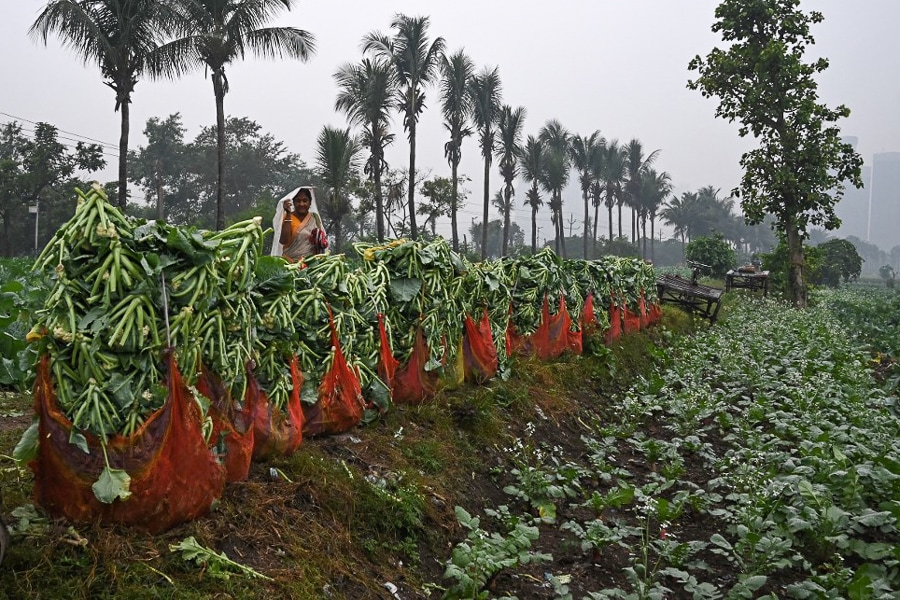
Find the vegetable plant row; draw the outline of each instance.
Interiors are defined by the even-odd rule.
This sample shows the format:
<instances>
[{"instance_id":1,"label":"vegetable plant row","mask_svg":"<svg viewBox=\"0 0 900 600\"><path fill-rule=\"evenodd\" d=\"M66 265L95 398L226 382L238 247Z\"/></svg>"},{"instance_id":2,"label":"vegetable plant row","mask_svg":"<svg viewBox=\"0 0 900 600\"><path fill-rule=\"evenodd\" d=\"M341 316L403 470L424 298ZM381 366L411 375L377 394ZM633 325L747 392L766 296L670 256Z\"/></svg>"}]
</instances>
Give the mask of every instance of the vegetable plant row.
<instances>
[{"instance_id":1,"label":"vegetable plant row","mask_svg":"<svg viewBox=\"0 0 900 600\"><path fill-rule=\"evenodd\" d=\"M75 520L100 517L162 529L203 511L224 481L245 478L251 458L295 451L305 435L334 433L374 419L394 402L423 402L439 389L496 376L516 350L547 356L582 348L585 334L614 337L658 318L658 307L646 301L643 292L654 288L653 270L641 261L611 257L600 261L563 260L547 249L527 258L472 264L453 252L443 240L426 243L398 240L385 245L356 244L357 257L323 254L296 265L262 254L264 233L257 218L216 233L127 218L107 202L101 187L80 194L75 216L57 232L35 263L35 270L49 274L53 287L29 337L42 357L35 386L36 422L20 443L19 456L35 456L36 497L45 508ZM175 429L179 429L181 454L193 447L194 475L210 481L182 509L154 521L145 512L157 508L142 500L171 484L174 469L166 462ZM73 494L61 481L91 494Z\"/></svg>"},{"instance_id":2,"label":"vegetable plant row","mask_svg":"<svg viewBox=\"0 0 900 600\"><path fill-rule=\"evenodd\" d=\"M513 475L510 506L486 513L498 517L489 524L474 522L465 510L456 510L462 525L479 533L455 548L445 576L456 580L447 598L475 597L505 560L514 565L546 559L528 549L547 528L581 546L586 561L597 562L602 557L627 556L619 586L587 590L576 576L552 582L559 597L612 598L820 598L889 599L900 595L900 425L895 400L876 384L867 365L870 359L826 306L800 311L769 300L738 298L722 325L678 342L663 366L626 393L615 416L594 423L595 434L584 438L588 450L582 463L562 463L539 440L525 439L511 447L505 470ZM529 536L508 555L505 548L523 537L520 525L530 526ZM471 542L489 537L509 542L488 548Z\"/></svg>"}]
</instances>

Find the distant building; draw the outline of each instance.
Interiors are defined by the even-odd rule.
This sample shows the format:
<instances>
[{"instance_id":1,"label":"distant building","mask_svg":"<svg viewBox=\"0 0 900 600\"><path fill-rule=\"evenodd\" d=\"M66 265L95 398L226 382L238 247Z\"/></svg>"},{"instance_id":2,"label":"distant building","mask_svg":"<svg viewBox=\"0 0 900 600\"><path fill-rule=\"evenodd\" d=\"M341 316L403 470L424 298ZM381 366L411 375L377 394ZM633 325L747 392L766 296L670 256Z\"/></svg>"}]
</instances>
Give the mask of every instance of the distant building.
<instances>
[{"instance_id":1,"label":"distant building","mask_svg":"<svg viewBox=\"0 0 900 600\"><path fill-rule=\"evenodd\" d=\"M864 165L861 170L861 177L864 187L858 188L848 184L841 199L835 207L836 214L842 221L841 227L830 235L842 238L854 236L862 240L868 240L869 230L870 195L872 168Z\"/></svg>"},{"instance_id":2,"label":"distant building","mask_svg":"<svg viewBox=\"0 0 900 600\"><path fill-rule=\"evenodd\" d=\"M889 252L895 246L900 245L900 152L887 152L873 154L870 190L870 205L868 241L879 246L882 251Z\"/></svg>"}]
</instances>

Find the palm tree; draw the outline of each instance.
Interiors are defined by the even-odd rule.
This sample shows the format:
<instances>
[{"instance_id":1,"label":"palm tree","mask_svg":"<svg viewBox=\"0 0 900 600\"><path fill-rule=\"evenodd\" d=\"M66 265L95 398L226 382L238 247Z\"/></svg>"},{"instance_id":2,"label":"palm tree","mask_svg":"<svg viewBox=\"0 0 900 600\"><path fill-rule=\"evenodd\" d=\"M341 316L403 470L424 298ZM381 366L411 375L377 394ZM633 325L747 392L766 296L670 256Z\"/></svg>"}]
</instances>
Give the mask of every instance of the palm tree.
<instances>
[{"instance_id":1,"label":"palm tree","mask_svg":"<svg viewBox=\"0 0 900 600\"><path fill-rule=\"evenodd\" d=\"M645 157L641 142L633 138L626 147L626 162L628 175L625 185L625 201L630 204L632 211L632 242L637 242L637 215L640 210L640 197L643 171L651 166L661 150L655 150L649 155Z\"/></svg>"},{"instance_id":2,"label":"palm tree","mask_svg":"<svg viewBox=\"0 0 900 600\"><path fill-rule=\"evenodd\" d=\"M503 232L502 257L507 255L512 205L512 197L514 193L513 183L519 172L519 166L517 158L520 152L521 134L526 112L525 108L520 106L514 109L508 105L504 105L501 110L498 125L499 142L496 151L501 176L504 181L504 205L503 215L504 219Z\"/></svg>"},{"instance_id":3,"label":"palm tree","mask_svg":"<svg viewBox=\"0 0 900 600\"><path fill-rule=\"evenodd\" d=\"M483 211L481 256L482 260L486 259L490 193L489 194L490 167L492 160L495 138L495 127L499 119L502 88L499 75L498 67L491 69L485 68L470 80L468 91L472 100L473 114L473 120L479 133L479 144L484 163Z\"/></svg>"},{"instance_id":4,"label":"palm tree","mask_svg":"<svg viewBox=\"0 0 900 600\"><path fill-rule=\"evenodd\" d=\"M594 181L595 167L599 162L605 147L605 140L597 130L588 136L574 135L571 139L569 147L569 154L573 167L579 172L579 181L583 199L584 213L583 258L588 259L589 203L589 197L591 188Z\"/></svg>"},{"instance_id":5,"label":"palm tree","mask_svg":"<svg viewBox=\"0 0 900 600\"><path fill-rule=\"evenodd\" d=\"M472 99L467 90L474 71L474 65L470 58L461 50L444 59L442 63L442 76L440 87L441 108L444 119L444 126L450 134L450 140L444 145L444 153L451 167L451 182L452 186L451 215L452 247L454 251L458 251L458 224L457 220L458 200L458 167L461 160L461 147L463 139L472 135L472 129L468 126L472 115Z\"/></svg>"},{"instance_id":6,"label":"palm tree","mask_svg":"<svg viewBox=\"0 0 900 600\"><path fill-rule=\"evenodd\" d=\"M550 202L551 216L555 231L555 251L563 257L566 257L564 225L563 221L561 192L568 182L569 168L568 156L560 149L548 145L544 163L542 186L551 196Z\"/></svg>"},{"instance_id":7,"label":"palm tree","mask_svg":"<svg viewBox=\"0 0 900 600\"><path fill-rule=\"evenodd\" d=\"M536 216L542 202L539 190L539 185L543 178L544 168L545 147L539 138L529 135L524 146L520 149L519 158L520 171L525 181L532 184L526 195L526 204L531 207L532 240L531 245L533 254L537 252L537 229Z\"/></svg>"},{"instance_id":8,"label":"palm tree","mask_svg":"<svg viewBox=\"0 0 900 600\"><path fill-rule=\"evenodd\" d=\"M179 0L178 32L181 37L167 43L159 49L154 71L163 77L176 78L193 69L203 67L211 73L216 106L217 156L218 163L216 209L216 228L224 229L225 129L224 97L229 90L229 83L225 71L227 65L244 58L248 51L264 58L276 59L286 57L307 61L315 51L315 41L312 33L292 27L263 27L283 9L290 10L295 0Z\"/></svg>"},{"instance_id":9,"label":"palm tree","mask_svg":"<svg viewBox=\"0 0 900 600\"><path fill-rule=\"evenodd\" d=\"M570 169L569 156L571 136L570 132L556 119L550 119L540 131L539 136L549 150L547 159L545 163L545 187L551 194L550 208L552 220L555 226L556 248L557 253L565 257L565 234L562 213L562 203L561 192L567 183Z\"/></svg>"},{"instance_id":10,"label":"palm tree","mask_svg":"<svg viewBox=\"0 0 900 600\"><path fill-rule=\"evenodd\" d=\"M379 243L383 243L385 238L385 214L382 175L387 165L384 156L385 149L393 140L395 135L388 133L389 114L396 92L396 81L393 68L386 61L367 59L356 65L345 64L334 74L339 90L334 109L346 112L352 125L362 126L363 130L361 142L369 151L369 157L364 166L365 173L371 176L374 183L374 189L376 216L376 232Z\"/></svg>"},{"instance_id":11,"label":"palm tree","mask_svg":"<svg viewBox=\"0 0 900 600\"><path fill-rule=\"evenodd\" d=\"M29 29L29 34L46 44L50 34L55 33L87 63L97 63L107 86L115 92L115 111L121 111L118 172L118 205L124 210L127 203L127 163L130 126L130 110L131 96L140 77L151 70L152 64L151 58L163 36L169 33L173 21L169 3L150 0L51 0Z\"/></svg>"},{"instance_id":12,"label":"palm tree","mask_svg":"<svg viewBox=\"0 0 900 600\"><path fill-rule=\"evenodd\" d=\"M346 192L353 176L359 168L359 155L363 147L357 138L351 135L349 128L343 130L324 126L317 139L316 162L325 188L321 208L329 220L335 241L335 251L340 254L342 242L342 220L353 209Z\"/></svg>"},{"instance_id":13,"label":"palm tree","mask_svg":"<svg viewBox=\"0 0 900 600\"><path fill-rule=\"evenodd\" d=\"M665 172L659 173L653 169L647 169L644 174L641 193L642 201L642 228L644 241L643 256L646 257L646 221L649 216L651 228L650 238L651 242L651 260L655 259L655 221L658 211L672 190L671 178L669 174Z\"/></svg>"},{"instance_id":14,"label":"palm tree","mask_svg":"<svg viewBox=\"0 0 900 600\"><path fill-rule=\"evenodd\" d=\"M690 235L692 219L692 214L697 201L697 194L694 192L683 192L681 197L671 197L660 212L660 216L665 223L673 227L675 235L680 237L682 242L682 251L684 251L686 237L690 241Z\"/></svg>"},{"instance_id":15,"label":"palm tree","mask_svg":"<svg viewBox=\"0 0 900 600\"><path fill-rule=\"evenodd\" d=\"M623 185L626 180L627 169L626 171L625 149L618 145L618 140L612 140L606 144L600 166L598 177L601 181L602 190L605 196L605 204L608 210L609 228L609 242L613 242L613 207L618 206L618 229L619 237L622 238L621 209L624 199Z\"/></svg>"},{"instance_id":16,"label":"palm tree","mask_svg":"<svg viewBox=\"0 0 900 600\"><path fill-rule=\"evenodd\" d=\"M366 35L363 41L363 52L371 52L393 64L400 87L397 104L404 115L404 129L408 132L410 147L408 197L411 236L414 241L418 236L415 205L416 149L416 132L418 120L425 107L424 98L424 88L433 82L438 75L444 48L444 39L438 36L429 45L428 36L429 17L425 16L413 17L397 14L390 26L397 31L393 39L377 32Z\"/></svg>"}]
</instances>

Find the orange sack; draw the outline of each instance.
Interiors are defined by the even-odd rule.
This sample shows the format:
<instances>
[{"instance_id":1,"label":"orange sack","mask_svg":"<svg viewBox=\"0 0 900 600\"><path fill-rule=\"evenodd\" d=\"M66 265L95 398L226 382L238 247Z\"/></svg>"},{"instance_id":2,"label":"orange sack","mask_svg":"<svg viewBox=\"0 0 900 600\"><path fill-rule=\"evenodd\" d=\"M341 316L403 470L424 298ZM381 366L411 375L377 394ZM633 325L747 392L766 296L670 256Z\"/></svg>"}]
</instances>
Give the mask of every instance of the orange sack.
<instances>
[{"instance_id":1,"label":"orange sack","mask_svg":"<svg viewBox=\"0 0 900 600\"><path fill-rule=\"evenodd\" d=\"M91 487L106 466L102 447L97 436L85 433L89 455L68 441L73 425L58 407L49 370L49 359L46 355L40 361L34 392L34 406L39 422L40 441L36 458L29 464L35 475L35 502L51 514L79 524L94 521L112 522L136 527L152 533L158 533L206 513L214 500L220 496L225 484L225 471L210 451L203 436L200 410L182 381L173 354L168 354L168 399L131 437L113 436L107 441L106 450L110 467L126 471L131 478L129 498L104 505L95 496Z\"/></svg>"},{"instance_id":2,"label":"orange sack","mask_svg":"<svg viewBox=\"0 0 900 600\"><path fill-rule=\"evenodd\" d=\"M304 421L303 434L308 435L325 435L345 432L357 426L361 421L365 405L358 375L348 364L345 357L332 320L331 324L334 358L331 367L325 375L318 389L318 399L314 405L303 405Z\"/></svg>"},{"instance_id":3,"label":"orange sack","mask_svg":"<svg viewBox=\"0 0 900 600\"><path fill-rule=\"evenodd\" d=\"M255 416L256 400L255 396L248 396L241 407L236 406L230 394L218 376L211 372L205 366L201 368L197 384L198 391L210 400L209 412L213 422L213 429L210 441L213 446L224 446L224 454L222 458L226 473L226 482L244 481L248 476L254 447L254 429L253 424Z\"/></svg>"},{"instance_id":4,"label":"orange sack","mask_svg":"<svg viewBox=\"0 0 900 600\"><path fill-rule=\"evenodd\" d=\"M494 377L498 369L499 360L496 348L493 342L491 326L487 309L485 307L481 320L476 324L470 315L467 315L464 324L463 352L464 358L465 379L467 382L482 384Z\"/></svg>"},{"instance_id":5,"label":"orange sack","mask_svg":"<svg viewBox=\"0 0 900 600\"><path fill-rule=\"evenodd\" d=\"M425 366L429 359L429 350L426 346L421 328L419 328L416 333L413 351L407 362L398 368L391 383L392 399L396 404L419 404L433 397L440 384L438 371L426 371Z\"/></svg>"},{"instance_id":6,"label":"orange sack","mask_svg":"<svg viewBox=\"0 0 900 600\"><path fill-rule=\"evenodd\" d=\"M290 455L302 444L304 416L300 400L300 391L303 381L297 357L293 355L290 365L292 381L292 391L289 399L286 413L271 402L266 394L260 387L255 377L249 375L245 403L255 407L253 424L254 434L253 459L262 460L279 455Z\"/></svg>"}]
</instances>

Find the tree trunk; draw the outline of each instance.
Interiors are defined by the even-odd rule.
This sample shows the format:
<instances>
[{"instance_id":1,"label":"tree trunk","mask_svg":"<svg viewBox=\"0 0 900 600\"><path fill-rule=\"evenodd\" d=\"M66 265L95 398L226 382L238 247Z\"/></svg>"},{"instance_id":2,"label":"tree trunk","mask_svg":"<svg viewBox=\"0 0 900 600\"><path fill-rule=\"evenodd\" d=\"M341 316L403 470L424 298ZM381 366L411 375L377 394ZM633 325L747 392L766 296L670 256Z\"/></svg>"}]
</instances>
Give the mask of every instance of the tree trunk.
<instances>
[{"instance_id":1,"label":"tree trunk","mask_svg":"<svg viewBox=\"0 0 900 600\"><path fill-rule=\"evenodd\" d=\"M583 259L588 260L588 242L589 220L589 204L587 191L583 189L584 218L583 235Z\"/></svg>"},{"instance_id":2,"label":"tree trunk","mask_svg":"<svg viewBox=\"0 0 900 600\"><path fill-rule=\"evenodd\" d=\"M223 230L225 226L224 199L225 159L225 131L223 74L219 72L213 74L213 81L216 105L217 147L217 163L216 213L215 230Z\"/></svg>"},{"instance_id":3,"label":"tree trunk","mask_svg":"<svg viewBox=\"0 0 900 600\"><path fill-rule=\"evenodd\" d=\"M511 208L510 204L511 194L511 183L507 183L504 193L505 198L504 221L503 229L502 252L502 256L504 257L508 255L508 246Z\"/></svg>"},{"instance_id":4,"label":"tree trunk","mask_svg":"<svg viewBox=\"0 0 900 600\"><path fill-rule=\"evenodd\" d=\"M413 241L418 240L418 233L416 221L415 202L416 153L416 121L414 117L411 117L409 127L410 152L409 165L408 206L410 217L410 227L411 237Z\"/></svg>"},{"instance_id":5,"label":"tree trunk","mask_svg":"<svg viewBox=\"0 0 900 600\"><path fill-rule=\"evenodd\" d=\"M118 188L118 206L124 213L126 209L127 199L127 160L130 126L130 102L127 96L120 103L121 116L120 139L119 143Z\"/></svg>"},{"instance_id":6,"label":"tree trunk","mask_svg":"<svg viewBox=\"0 0 900 600\"><path fill-rule=\"evenodd\" d=\"M807 290L803 275L803 271L805 264L802 243L802 239L799 230L790 220L786 226L789 260L788 285L788 291L789 297L793 305L798 308L805 308L807 305Z\"/></svg>"},{"instance_id":7,"label":"tree trunk","mask_svg":"<svg viewBox=\"0 0 900 600\"><path fill-rule=\"evenodd\" d=\"M609 228L609 239L610 249L612 248L613 236L613 205L608 203L607 208L608 206Z\"/></svg>"},{"instance_id":8,"label":"tree trunk","mask_svg":"<svg viewBox=\"0 0 900 600\"><path fill-rule=\"evenodd\" d=\"M381 159L379 155L378 163L373 170L373 175L375 187L376 221L376 233L379 244L383 244L385 235L384 212L384 203L381 176Z\"/></svg>"},{"instance_id":9,"label":"tree trunk","mask_svg":"<svg viewBox=\"0 0 900 600\"><path fill-rule=\"evenodd\" d=\"M487 256L488 229L489 207L489 187L490 167L489 156L484 156L484 178L483 201L482 243L481 254L482 261L486 260Z\"/></svg>"},{"instance_id":10,"label":"tree trunk","mask_svg":"<svg viewBox=\"0 0 900 600\"><path fill-rule=\"evenodd\" d=\"M537 226L536 222L537 208L533 207L531 212L532 232L532 254L535 254L537 251Z\"/></svg>"},{"instance_id":11,"label":"tree trunk","mask_svg":"<svg viewBox=\"0 0 900 600\"><path fill-rule=\"evenodd\" d=\"M559 208L559 227L561 251L561 255L563 258L567 258L567 255L565 241L565 231L563 219L562 214L562 209L561 190L558 190L557 195L557 204Z\"/></svg>"},{"instance_id":12,"label":"tree trunk","mask_svg":"<svg viewBox=\"0 0 900 600\"><path fill-rule=\"evenodd\" d=\"M458 161L453 161L451 167L452 172L451 177L451 221L452 249L458 253L458 224L457 220L458 200Z\"/></svg>"},{"instance_id":13,"label":"tree trunk","mask_svg":"<svg viewBox=\"0 0 900 600\"><path fill-rule=\"evenodd\" d=\"M592 239L594 243L594 248L596 248L597 235L599 216L599 202L593 207L595 208L594 215L594 219L592 235Z\"/></svg>"},{"instance_id":14,"label":"tree trunk","mask_svg":"<svg viewBox=\"0 0 900 600\"><path fill-rule=\"evenodd\" d=\"M651 222L651 234L650 238L651 244L651 261L655 263L655 217L651 215L650 224Z\"/></svg>"},{"instance_id":15,"label":"tree trunk","mask_svg":"<svg viewBox=\"0 0 900 600\"><path fill-rule=\"evenodd\" d=\"M622 224L622 203L617 203L618 213L618 237L621 238L623 237Z\"/></svg>"},{"instance_id":16,"label":"tree trunk","mask_svg":"<svg viewBox=\"0 0 900 600\"><path fill-rule=\"evenodd\" d=\"M165 220L165 203L162 180L159 174L160 167L157 161L157 174L155 179L156 189L156 205L157 219L161 221Z\"/></svg>"}]
</instances>

